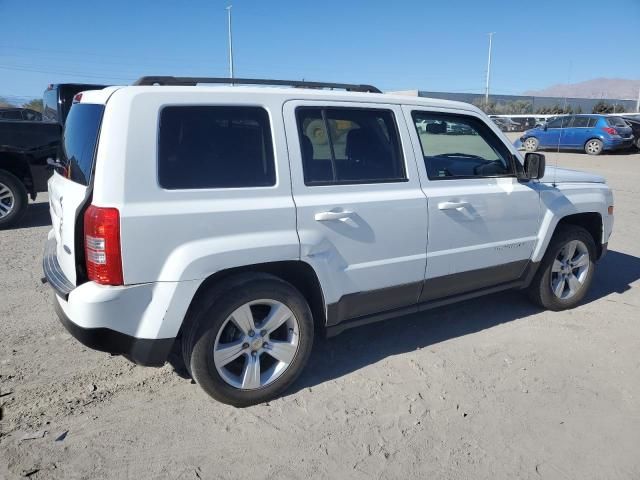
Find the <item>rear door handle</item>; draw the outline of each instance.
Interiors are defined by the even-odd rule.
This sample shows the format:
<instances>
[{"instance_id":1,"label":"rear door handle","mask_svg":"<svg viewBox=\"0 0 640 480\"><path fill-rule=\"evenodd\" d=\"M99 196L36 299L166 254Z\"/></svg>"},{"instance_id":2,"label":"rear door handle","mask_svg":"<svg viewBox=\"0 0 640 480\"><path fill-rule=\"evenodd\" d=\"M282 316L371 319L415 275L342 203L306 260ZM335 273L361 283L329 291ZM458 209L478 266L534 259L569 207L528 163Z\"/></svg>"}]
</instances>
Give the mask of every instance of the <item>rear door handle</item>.
<instances>
[{"instance_id":1,"label":"rear door handle","mask_svg":"<svg viewBox=\"0 0 640 480\"><path fill-rule=\"evenodd\" d=\"M341 211L337 212L331 211L323 212L316 213L314 217L316 221L322 221L343 220L351 217L352 212L348 211Z\"/></svg>"},{"instance_id":2,"label":"rear door handle","mask_svg":"<svg viewBox=\"0 0 640 480\"><path fill-rule=\"evenodd\" d=\"M438 204L438 208L441 210L460 210L468 206L468 202L461 201L457 202L451 201L445 201L447 202L442 202Z\"/></svg>"}]
</instances>

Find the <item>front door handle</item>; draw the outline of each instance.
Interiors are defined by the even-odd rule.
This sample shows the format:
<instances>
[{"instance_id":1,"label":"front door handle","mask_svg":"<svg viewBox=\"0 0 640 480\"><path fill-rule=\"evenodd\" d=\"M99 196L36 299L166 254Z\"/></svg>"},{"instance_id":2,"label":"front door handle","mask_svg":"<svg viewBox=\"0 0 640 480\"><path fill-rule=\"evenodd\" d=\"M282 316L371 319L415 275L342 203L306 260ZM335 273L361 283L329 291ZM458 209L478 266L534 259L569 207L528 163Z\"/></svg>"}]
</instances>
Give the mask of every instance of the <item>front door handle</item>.
<instances>
[{"instance_id":1,"label":"front door handle","mask_svg":"<svg viewBox=\"0 0 640 480\"><path fill-rule=\"evenodd\" d=\"M332 211L328 211L326 212L322 212L316 213L314 217L316 221L325 221L340 220L344 220L350 218L353 212L347 211L340 211L336 212Z\"/></svg>"},{"instance_id":2,"label":"front door handle","mask_svg":"<svg viewBox=\"0 0 640 480\"><path fill-rule=\"evenodd\" d=\"M438 204L438 208L441 210L456 210L460 211L464 208L468 207L469 203L467 202L461 201L457 202L451 201L445 201L447 202L442 202Z\"/></svg>"}]
</instances>

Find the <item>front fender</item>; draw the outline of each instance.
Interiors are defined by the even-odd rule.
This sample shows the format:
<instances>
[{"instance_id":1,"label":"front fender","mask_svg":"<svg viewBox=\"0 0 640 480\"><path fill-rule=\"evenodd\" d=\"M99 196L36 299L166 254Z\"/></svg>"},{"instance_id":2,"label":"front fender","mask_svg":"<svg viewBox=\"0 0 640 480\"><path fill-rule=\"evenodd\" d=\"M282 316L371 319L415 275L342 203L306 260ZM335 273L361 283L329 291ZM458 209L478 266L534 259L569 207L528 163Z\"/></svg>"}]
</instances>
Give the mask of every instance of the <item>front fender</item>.
<instances>
[{"instance_id":1,"label":"front fender","mask_svg":"<svg viewBox=\"0 0 640 480\"><path fill-rule=\"evenodd\" d=\"M571 215L582 213L599 213L603 222L601 243L606 243L611 233L613 222L613 216L608 214L608 207L613 204L612 194L606 184L577 184L562 184L558 188L543 184L541 190L542 217L537 241L532 257L532 261L537 262L541 261L559 222L564 218Z\"/></svg>"}]
</instances>

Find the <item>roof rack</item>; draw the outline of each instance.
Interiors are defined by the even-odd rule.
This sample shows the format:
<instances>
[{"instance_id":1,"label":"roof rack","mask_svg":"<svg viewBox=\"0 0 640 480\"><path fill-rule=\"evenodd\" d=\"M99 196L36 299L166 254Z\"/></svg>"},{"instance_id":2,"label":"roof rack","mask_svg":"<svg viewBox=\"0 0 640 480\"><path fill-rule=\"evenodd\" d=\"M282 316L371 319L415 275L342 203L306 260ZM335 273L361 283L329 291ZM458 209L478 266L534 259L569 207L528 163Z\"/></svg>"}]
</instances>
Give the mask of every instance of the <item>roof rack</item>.
<instances>
[{"instance_id":1,"label":"roof rack","mask_svg":"<svg viewBox=\"0 0 640 480\"><path fill-rule=\"evenodd\" d=\"M357 92L382 93L379 89L371 85L361 84L351 84L303 81L233 78L197 77L150 76L144 76L135 81L132 85L194 86L200 83L215 84L232 84L255 85L268 85L289 86L299 88L322 89L340 89Z\"/></svg>"}]
</instances>

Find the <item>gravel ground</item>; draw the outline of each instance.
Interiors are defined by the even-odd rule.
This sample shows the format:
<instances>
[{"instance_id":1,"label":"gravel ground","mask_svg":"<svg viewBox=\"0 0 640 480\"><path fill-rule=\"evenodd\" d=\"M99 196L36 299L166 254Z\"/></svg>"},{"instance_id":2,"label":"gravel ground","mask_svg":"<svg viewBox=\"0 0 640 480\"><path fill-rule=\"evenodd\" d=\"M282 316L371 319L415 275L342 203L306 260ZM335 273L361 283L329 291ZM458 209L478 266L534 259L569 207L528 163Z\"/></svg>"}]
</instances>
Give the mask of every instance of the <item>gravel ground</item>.
<instances>
[{"instance_id":1,"label":"gravel ground","mask_svg":"<svg viewBox=\"0 0 640 480\"><path fill-rule=\"evenodd\" d=\"M239 410L210 400L197 385L177 375L169 365L159 369L137 367L123 359L87 349L68 335L53 313L50 287L41 284L41 252L48 228L46 196L39 198L19 228L0 232L0 399L3 409L0 436L0 478L180 478L412 478L485 479L640 478L640 314L640 155L620 154L591 157L583 154L547 153L547 162L605 174L616 195L616 223L608 254L599 264L592 289L582 307L560 313L544 312L532 306L520 292L506 292L452 306L356 329L316 345L309 367L286 396L266 404Z\"/></svg>"}]
</instances>

